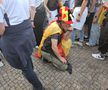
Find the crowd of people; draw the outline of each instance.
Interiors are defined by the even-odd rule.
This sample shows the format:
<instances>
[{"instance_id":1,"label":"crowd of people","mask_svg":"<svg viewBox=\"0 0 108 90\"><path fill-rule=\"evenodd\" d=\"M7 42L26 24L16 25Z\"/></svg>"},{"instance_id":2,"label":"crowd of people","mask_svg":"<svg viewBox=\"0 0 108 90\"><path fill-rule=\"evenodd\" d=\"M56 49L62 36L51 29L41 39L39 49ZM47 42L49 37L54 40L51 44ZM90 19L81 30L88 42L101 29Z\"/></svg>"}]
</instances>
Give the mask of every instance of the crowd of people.
<instances>
[{"instance_id":1,"label":"crowd of people","mask_svg":"<svg viewBox=\"0 0 108 90\"><path fill-rule=\"evenodd\" d=\"M0 48L4 56L8 62L11 66L22 71L22 73L27 80L33 85L33 90L45 90L45 89L41 83L33 69L33 65L31 57L33 50L33 48L37 48L39 50L33 55L36 57L41 59L46 62L51 63L55 67L60 70L69 72L69 74L72 74L72 66L67 59L70 49L74 47L74 45L78 44L79 46L84 47L84 42L86 42L85 44L90 47L98 45L99 49L98 47L99 52L91 55L93 56L93 57L100 60L104 60L107 55L108 49L108 2L103 0L0 0ZM4 65L3 64L1 60L3 56L0 56L0 67Z\"/></svg>"}]
</instances>

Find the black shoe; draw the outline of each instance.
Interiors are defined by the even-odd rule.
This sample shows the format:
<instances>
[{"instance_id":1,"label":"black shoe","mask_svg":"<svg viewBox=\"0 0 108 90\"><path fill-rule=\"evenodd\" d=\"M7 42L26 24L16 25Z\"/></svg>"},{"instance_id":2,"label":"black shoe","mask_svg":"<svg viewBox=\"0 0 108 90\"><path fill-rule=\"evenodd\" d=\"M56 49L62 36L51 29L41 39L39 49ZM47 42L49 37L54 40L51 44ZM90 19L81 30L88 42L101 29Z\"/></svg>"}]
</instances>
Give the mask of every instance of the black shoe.
<instances>
[{"instance_id":1,"label":"black shoe","mask_svg":"<svg viewBox=\"0 0 108 90\"><path fill-rule=\"evenodd\" d=\"M72 66L69 62L67 65L68 65L67 70L69 74L72 74Z\"/></svg>"}]
</instances>

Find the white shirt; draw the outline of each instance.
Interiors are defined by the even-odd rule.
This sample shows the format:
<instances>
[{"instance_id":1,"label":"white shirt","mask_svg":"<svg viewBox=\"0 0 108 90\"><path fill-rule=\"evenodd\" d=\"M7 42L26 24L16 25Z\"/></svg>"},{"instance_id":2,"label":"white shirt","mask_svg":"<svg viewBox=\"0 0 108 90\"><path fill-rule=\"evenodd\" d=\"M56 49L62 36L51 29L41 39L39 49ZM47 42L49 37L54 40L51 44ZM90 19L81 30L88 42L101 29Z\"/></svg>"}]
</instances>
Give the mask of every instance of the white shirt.
<instances>
[{"instance_id":1,"label":"white shirt","mask_svg":"<svg viewBox=\"0 0 108 90\"><path fill-rule=\"evenodd\" d=\"M88 8L86 7L81 17L80 22L77 22L76 20L81 9L81 7L75 7L74 12L73 10L73 15L74 17L72 19L73 22L72 27L79 30L82 30L84 23L85 23L88 12Z\"/></svg>"},{"instance_id":2,"label":"white shirt","mask_svg":"<svg viewBox=\"0 0 108 90\"><path fill-rule=\"evenodd\" d=\"M62 0L63 5L64 4L66 0Z\"/></svg>"},{"instance_id":3,"label":"white shirt","mask_svg":"<svg viewBox=\"0 0 108 90\"><path fill-rule=\"evenodd\" d=\"M72 9L74 8L75 4L75 0L70 0L69 8Z\"/></svg>"},{"instance_id":4,"label":"white shirt","mask_svg":"<svg viewBox=\"0 0 108 90\"><path fill-rule=\"evenodd\" d=\"M11 25L16 25L22 23L24 20L29 19L30 15L30 0L3 0L3 2L0 6L0 22L5 22L4 15L4 13L6 13L9 19L10 26Z\"/></svg>"},{"instance_id":5,"label":"white shirt","mask_svg":"<svg viewBox=\"0 0 108 90\"><path fill-rule=\"evenodd\" d=\"M0 5L0 22L3 23L4 21L4 20L3 17L4 19L3 12L2 5Z\"/></svg>"}]
</instances>

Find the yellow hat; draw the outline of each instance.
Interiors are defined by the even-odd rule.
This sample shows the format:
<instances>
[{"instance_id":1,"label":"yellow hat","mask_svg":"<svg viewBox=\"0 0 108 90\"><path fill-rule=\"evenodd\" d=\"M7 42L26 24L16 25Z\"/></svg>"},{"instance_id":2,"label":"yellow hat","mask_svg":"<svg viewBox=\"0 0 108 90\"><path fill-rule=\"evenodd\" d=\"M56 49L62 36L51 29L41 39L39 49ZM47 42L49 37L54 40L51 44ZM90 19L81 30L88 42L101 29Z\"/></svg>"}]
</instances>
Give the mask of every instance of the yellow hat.
<instances>
[{"instance_id":1,"label":"yellow hat","mask_svg":"<svg viewBox=\"0 0 108 90\"><path fill-rule=\"evenodd\" d=\"M72 20L72 16L71 12L68 7L64 6L63 6L59 9L59 13L58 20L59 20L63 21L68 24L72 24L73 23Z\"/></svg>"}]
</instances>

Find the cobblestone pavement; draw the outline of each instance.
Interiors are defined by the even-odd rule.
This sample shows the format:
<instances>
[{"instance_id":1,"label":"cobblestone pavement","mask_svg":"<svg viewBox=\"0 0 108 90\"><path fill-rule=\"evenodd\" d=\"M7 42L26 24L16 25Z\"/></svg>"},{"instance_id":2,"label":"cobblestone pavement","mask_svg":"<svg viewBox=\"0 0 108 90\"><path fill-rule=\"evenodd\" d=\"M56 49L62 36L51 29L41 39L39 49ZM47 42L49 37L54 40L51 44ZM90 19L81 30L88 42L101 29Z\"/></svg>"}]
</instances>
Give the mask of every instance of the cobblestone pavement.
<instances>
[{"instance_id":1,"label":"cobblestone pavement","mask_svg":"<svg viewBox=\"0 0 108 90\"><path fill-rule=\"evenodd\" d=\"M35 71L43 84L46 88L46 90L108 90L108 59L107 57L105 61L101 61L95 60L95 59L91 57L92 52L95 52L97 49L97 47L91 47L93 48L87 47L82 48L77 46L76 46L72 48L71 51L69 59L69 61L73 66L73 74L71 75L67 73L69 72L63 72L58 70L50 64L47 64L43 62L40 60L34 60L33 58L34 68L35 66ZM4 64L6 65L1 68L0 69L0 90L32 90L32 86L29 84L27 80L25 80L25 79L21 73L21 71L14 69L7 64L7 63L4 59Z\"/></svg>"}]
</instances>

